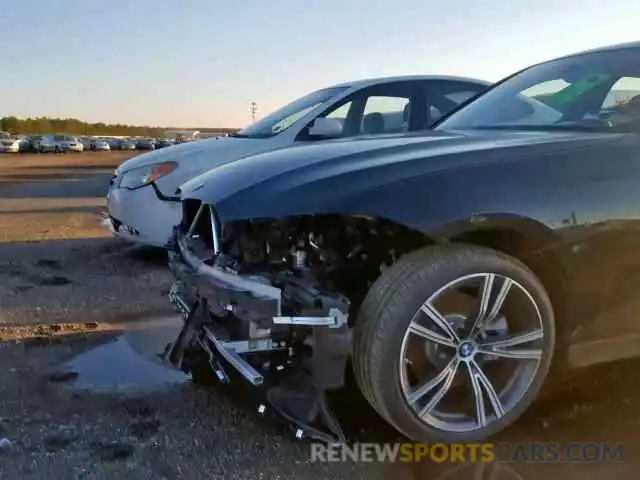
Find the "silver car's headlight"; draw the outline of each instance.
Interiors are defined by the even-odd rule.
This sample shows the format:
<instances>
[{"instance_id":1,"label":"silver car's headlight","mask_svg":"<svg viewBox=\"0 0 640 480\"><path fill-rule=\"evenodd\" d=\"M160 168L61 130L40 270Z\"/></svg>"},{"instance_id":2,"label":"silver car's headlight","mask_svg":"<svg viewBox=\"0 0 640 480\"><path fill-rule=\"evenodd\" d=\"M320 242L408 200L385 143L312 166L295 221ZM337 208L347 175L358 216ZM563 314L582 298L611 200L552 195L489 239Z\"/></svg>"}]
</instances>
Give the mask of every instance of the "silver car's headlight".
<instances>
[{"instance_id":1,"label":"silver car's headlight","mask_svg":"<svg viewBox=\"0 0 640 480\"><path fill-rule=\"evenodd\" d=\"M178 168L178 164L175 162L162 162L132 169L122 174L121 180L119 184L120 188L126 188L132 190L143 187L173 172Z\"/></svg>"}]
</instances>

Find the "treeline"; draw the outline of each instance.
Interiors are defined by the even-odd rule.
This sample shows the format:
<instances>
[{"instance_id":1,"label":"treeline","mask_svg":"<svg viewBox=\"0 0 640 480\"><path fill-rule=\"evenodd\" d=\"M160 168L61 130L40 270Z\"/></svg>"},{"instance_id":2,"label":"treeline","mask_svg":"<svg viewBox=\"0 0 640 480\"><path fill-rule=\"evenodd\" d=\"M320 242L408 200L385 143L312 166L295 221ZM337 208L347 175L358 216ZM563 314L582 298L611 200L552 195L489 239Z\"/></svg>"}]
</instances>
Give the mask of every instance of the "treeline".
<instances>
[{"instance_id":1,"label":"treeline","mask_svg":"<svg viewBox=\"0 0 640 480\"><path fill-rule=\"evenodd\" d=\"M8 117L0 117L0 131L9 132L13 134L57 134L119 136L136 136L155 137L162 136L166 130L199 130L200 132L215 133L236 132L237 128L211 128L193 129L166 127L137 126L122 124L91 123L72 118L50 118L46 117L30 118L19 118L10 116Z\"/></svg>"}]
</instances>

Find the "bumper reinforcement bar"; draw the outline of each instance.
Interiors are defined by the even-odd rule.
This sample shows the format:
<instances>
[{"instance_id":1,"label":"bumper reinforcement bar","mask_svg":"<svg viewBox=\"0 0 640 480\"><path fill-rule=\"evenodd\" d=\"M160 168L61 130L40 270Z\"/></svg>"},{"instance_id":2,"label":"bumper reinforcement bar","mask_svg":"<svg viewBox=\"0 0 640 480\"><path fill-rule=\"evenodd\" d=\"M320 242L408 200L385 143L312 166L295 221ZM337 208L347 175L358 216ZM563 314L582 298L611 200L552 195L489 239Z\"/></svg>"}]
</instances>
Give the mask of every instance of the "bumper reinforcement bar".
<instances>
[{"instance_id":1,"label":"bumper reinforcement bar","mask_svg":"<svg viewBox=\"0 0 640 480\"><path fill-rule=\"evenodd\" d=\"M209 342L224 359L239 373L250 383L255 386L261 386L264 382L264 376L259 372L250 364L239 355L232 347L228 346L225 342L218 340L212 330L207 326L203 326L204 334L206 341L201 343L205 343Z\"/></svg>"}]
</instances>

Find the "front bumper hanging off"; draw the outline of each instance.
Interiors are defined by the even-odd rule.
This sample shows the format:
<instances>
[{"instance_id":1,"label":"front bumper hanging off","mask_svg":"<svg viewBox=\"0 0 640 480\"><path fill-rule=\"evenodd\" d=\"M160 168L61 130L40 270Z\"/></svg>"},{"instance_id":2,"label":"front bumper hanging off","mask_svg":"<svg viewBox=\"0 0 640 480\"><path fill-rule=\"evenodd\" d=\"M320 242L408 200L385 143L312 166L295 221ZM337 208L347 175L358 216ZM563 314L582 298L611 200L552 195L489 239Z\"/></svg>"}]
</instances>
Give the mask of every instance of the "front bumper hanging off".
<instances>
[{"instance_id":1,"label":"front bumper hanging off","mask_svg":"<svg viewBox=\"0 0 640 480\"><path fill-rule=\"evenodd\" d=\"M255 388L258 403L257 412L262 415L269 411L277 413L295 428L297 439L305 436L329 442L344 442L345 438L339 423L327 405L326 392L343 386L347 359L350 349L350 333L348 325L348 302L339 298L334 302L324 302L323 307L306 310L299 316L283 315L292 296L299 302L308 296L310 290L294 285L286 289L274 287L261 278L233 273L222 267L203 262L190 252L185 239L177 230L172 241L168 246L170 265L175 281L169 293L169 300L185 319L184 325L177 338L167 349L166 358L175 367L189 373L193 367L194 352L199 352L201 360L204 354L213 373L223 383L229 383L233 377L240 377ZM296 355L294 328L310 330L306 343L308 355Z\"/></svg>"}]
</instances>

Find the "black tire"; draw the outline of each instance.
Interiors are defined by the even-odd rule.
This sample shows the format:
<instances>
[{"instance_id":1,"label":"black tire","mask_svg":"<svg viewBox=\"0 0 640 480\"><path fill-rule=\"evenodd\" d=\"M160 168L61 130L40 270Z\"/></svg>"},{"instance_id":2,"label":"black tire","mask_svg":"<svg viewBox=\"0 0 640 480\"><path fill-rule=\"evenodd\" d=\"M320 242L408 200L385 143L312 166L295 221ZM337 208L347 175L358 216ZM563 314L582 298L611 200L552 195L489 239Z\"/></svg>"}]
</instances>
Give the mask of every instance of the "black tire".
<instances>
[{"instance_id":1,"label":"black tire","mask_svg":"<svg viewBox=\"0 0 640 480\"><path fill-rule=\"evenodd\" d=\"M417 442L441 441L451 443L484 440L512 424L534 401L549 371L555 345L555 321L553 308L545 288L533 272L517 259L492 249L472 245L450 244L428 247L406 255L390 268L386 269L370 289L359 310L355 326L353 350L353 366L357 383L364 396L378 413L388 422L407 437ZM542 344L543 354L534 378L526 393L517 405L503 416L485 427L469 432L454 432L437 429L420 420L405 402L401 388L399 366L402 339L414 314L428 298L446 284L464 276L477 273L495 273L504 275L516 281L526 289L537 304L544 329Z\"/></svg>"}]
</instances>

